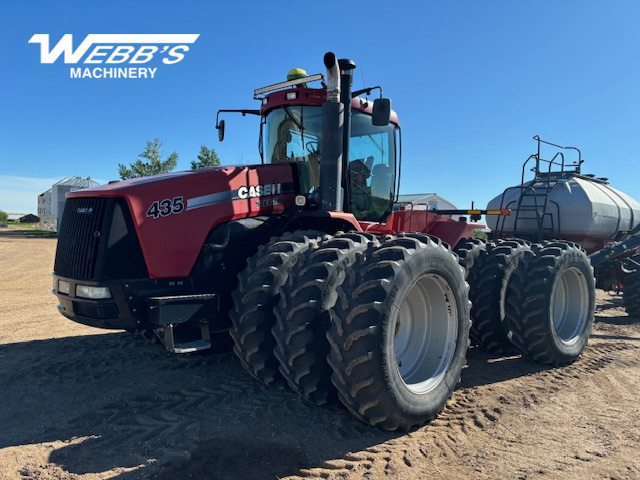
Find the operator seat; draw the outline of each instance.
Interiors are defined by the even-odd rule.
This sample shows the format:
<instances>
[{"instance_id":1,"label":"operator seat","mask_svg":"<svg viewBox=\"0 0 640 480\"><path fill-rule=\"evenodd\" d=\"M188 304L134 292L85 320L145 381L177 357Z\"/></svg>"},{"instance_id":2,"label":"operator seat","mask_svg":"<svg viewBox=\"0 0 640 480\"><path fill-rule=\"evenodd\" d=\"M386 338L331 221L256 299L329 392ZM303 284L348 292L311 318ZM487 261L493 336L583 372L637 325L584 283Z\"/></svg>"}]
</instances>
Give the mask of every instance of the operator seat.
<instances>
[{"instance_id":1,"label":"operator seat","mask_svg":"<svg viewBox=\"0 0 640 480\"><path fill-rule=\"evenodd\" d=\"M392 186L393 178L391 170L387 164L378 164L373 167L371 177L371 220L378 221L384 221L392 209L391 203L392 201Z\"/></svg>"},{"instance_id":2,"label":"operator seat","mask_svg":"<svg viewBox=\"0 0 640 480\"><path fill-rule=\"evenodd\" d=\"M371 191L372 197L378 197L388 201L391 198L392 176L389 166L385 164L378 164L373 167L371 175Z\"/></svg>"},{"instance_id":3,"label":"operator seat","mask_svg":"<svg viewBox=\"0 0 640 480\"><path fill-rule=\"evenodd\" d=\"M370 171L361 159L357 159L349 162L350 188L350 192L351 210L358 219L367 219L371 205L371 188L366 184L366 180L370 175Z\"/></svg>"}]
</instances>

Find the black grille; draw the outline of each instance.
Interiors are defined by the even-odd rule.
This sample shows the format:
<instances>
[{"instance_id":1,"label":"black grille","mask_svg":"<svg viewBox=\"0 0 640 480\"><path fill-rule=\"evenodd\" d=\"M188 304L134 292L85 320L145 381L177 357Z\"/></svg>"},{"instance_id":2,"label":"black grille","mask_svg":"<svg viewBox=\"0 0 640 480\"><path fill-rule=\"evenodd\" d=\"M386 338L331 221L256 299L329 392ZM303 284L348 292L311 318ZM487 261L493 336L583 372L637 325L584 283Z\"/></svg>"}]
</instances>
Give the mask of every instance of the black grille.
<instances>
[{"instance_id":1,"label":"black grille","mask_svg":"<svg viewBox=\"0 0 640 480\"><path fill-rule=\"evenodd\" d=\"M107 199L99 198L71 198L66 201L63 216L61 221L54 269L57 274L61 276L85 280L94 278L96 262L101 238L105 212L107 204Z\"/></svg>"},{"instance_id":2,"label":"black grille","mask_svg":"<svg viewBox=\"0 0 640 480\"><path fill-rule=\"evenodd\" d=\"M116 304L94 304L78 302L74 302L74 313L81 316L96 319L109 319L118 318L118 310Z\"/></svg>"},{"instance_id":3,"label":"black grille","mask_svg":"<svg viewBox=\"0 0 640 480\"><path fill-rule=\"evenodd\" d=\"M120 198L69 198L66 203L61 223L54 269L57 275L75 279L98 281L120 279L147 278L148 274L144 259L129 210L125 200Z\"/></svg>"},{"instance_id":4,"label":"black grille","mask_svg":"<svg viewBox=\"0 0 640 480\"><path fill-rule=\"evenodd\" d=\"M108 210L108 215L111 220L109 228L108 242L106 235L103 241L106 247L105 256L108 260L101 264L102 268L96 270L96 276L103 279L146 278L148 274L138 238L126 202L122 199L114 199L113 208Z\"/></svg>"}]
</instances>

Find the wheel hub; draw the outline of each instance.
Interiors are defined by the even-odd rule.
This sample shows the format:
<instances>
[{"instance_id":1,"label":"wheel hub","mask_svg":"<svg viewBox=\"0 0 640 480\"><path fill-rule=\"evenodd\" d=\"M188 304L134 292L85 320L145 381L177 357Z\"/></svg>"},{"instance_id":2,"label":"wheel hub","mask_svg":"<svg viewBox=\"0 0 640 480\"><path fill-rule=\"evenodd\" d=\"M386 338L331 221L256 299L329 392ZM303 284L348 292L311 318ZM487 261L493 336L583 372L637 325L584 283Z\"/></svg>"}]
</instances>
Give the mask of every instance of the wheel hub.
<instances>
[{"instance_id":1,"label":"wheel hub","mask_svg":"<svg viewBox=\"0 0 640 480\"><path fill-rule=\"evenodd\" d=\"M445 279L437 275L424 275L413 285L401 303L395 326L394 350L396 367L406 387L412 392L422 394L434 389L442 380L454 356L458 331L458 313L455 303L451 302L450 288Z\"/></svg>"},{"instance_id":2,"label":"wheel hub","mask_svg":"<svg viewBox=\"0 0 640 480\"><path fill-rule=\"evenodd\" d=\"M553 325L557 335L565 345L571 345L577 341L588 319L588 300L589 296L588 287L585 277L579 269L575 268L568 268L559 279L553 293L551 300L551 310L553 317Z\"/></svg>"}]
</instances>

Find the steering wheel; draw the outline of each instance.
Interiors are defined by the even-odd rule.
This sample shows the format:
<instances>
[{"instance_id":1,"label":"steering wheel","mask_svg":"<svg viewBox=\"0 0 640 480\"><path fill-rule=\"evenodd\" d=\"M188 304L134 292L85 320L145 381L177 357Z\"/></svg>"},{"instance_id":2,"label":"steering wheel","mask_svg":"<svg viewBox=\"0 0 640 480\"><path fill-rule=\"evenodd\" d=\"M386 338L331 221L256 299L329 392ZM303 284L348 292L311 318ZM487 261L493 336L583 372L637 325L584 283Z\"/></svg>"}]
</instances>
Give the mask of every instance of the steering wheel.
<instances>
[{"instance_id":1,"label":"steering wheel","mask_svg":"<svg viewBox=\"0 0 640 480\"><path fill-rule=\"evenodd\" d=\"M306 149L308 153L313 155L318 153L318 142L316 141L311 141L307 143L306 148Z\"/></svg>"}]
</instances>

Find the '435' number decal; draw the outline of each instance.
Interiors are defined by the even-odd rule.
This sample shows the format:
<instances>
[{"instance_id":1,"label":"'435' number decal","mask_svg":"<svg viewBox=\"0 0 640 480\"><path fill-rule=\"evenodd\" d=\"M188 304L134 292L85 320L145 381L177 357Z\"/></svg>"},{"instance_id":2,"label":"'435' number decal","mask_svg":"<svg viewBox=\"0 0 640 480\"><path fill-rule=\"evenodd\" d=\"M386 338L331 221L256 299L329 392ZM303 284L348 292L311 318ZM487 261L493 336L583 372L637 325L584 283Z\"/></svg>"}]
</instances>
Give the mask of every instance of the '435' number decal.
<instances>
[{"instance_id":1,"label":"'435' number decal","mask_svg":"<svg viewBox=\"0 0 640 480\"><path fill-rule=\"evenodd\" d=\"M146 216L156 219L159 217L166 217L172 214L178 214L184 211L184 201L182 196L171 199L157 200L152 203L146 212Z\"/></svg>"}]
</instances>

